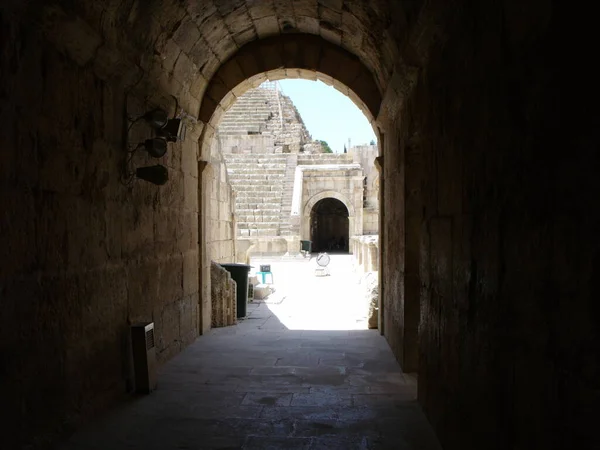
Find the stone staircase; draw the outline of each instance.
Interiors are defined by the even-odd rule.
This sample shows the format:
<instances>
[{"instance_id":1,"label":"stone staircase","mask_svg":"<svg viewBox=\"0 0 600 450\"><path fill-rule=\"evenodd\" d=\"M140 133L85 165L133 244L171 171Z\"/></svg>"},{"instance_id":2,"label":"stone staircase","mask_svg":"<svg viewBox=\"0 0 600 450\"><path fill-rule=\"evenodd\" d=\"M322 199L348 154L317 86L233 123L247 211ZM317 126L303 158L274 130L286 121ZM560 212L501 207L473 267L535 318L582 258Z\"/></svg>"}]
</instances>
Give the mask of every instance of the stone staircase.
<instances>
[{"instance_id":1,"label":"stone staircase","mask_svg":"<svg viewBox=\"0 0 600 450\"><path fill-rule=\"evenodd\" d=\"M311 138L298 112L290 98L275 89L258 88L249 90L236 101L223 117L217 131L221 136L242 135L254 135L258 134L272 136L274 140L275 147L273 153L298 152L305 145L311 143Z\"/></svg>"},{"instance_id":2,"label":"stone staircase","mask_svg":"<svg viewBox=\"0 0 600 450\"><path fill-rule=\"evenodd\" d=\"M352 164L352 156L347 154L306 154L256 153L234 154L224 154L229 180L236 194L237 234L241 238L288 236L296 236L299 232L298 225L291 225L290 220L295 173L297 165Z\"/></svg>"},{"instance_id":3,"label":"stone staircase","mask_svg":"<svg viewBox=\"0 0 600 450\"><path fill-rule=\"evenodd\" d=\"M286 184L286 175L288 160L292 154L224 154L229 180L236 195L237 232L239 237L267 237L280 236L282 221L282 206Z\"/></svg>"},{"instance_id":4,"label":"stone staircase","mask_svg":"<svg viewBox=\"0 0 600 450\"><path fill-rule=\"evenodd\" d=\"M299 235L299 223L292 224L290 218L292 207L296 167L302 165L347 164L352 163L352 156L347 154L302 154L305 145L311 145L312 141L297 110L289 98L284 95L276 88L259 88L248 91L236 101L222 118L218 131L219 137L234 136L230 139L252 140L257 138L239 138L245 135L259 135L272 137L269 146L257 147L248 146L239 148L234 151L223 151L229 181L236 195L237 237L249 239L257 238L292 237Z\"/></svg>"},{"instance_id":5,"label":"stone staircase","mask_svg":"<svg viewBox=\"0 0 600 450\"><path fill-rule=\"evenodd\" d=\"M273 121L278 121L279 101L280 103L279 94L276 90L259 88L250 90L237 100L223 117L218 129L219 134L224 135L236 135L259 134L266 132L269 127L268 124Z\"/></svg>"}]
</instances>

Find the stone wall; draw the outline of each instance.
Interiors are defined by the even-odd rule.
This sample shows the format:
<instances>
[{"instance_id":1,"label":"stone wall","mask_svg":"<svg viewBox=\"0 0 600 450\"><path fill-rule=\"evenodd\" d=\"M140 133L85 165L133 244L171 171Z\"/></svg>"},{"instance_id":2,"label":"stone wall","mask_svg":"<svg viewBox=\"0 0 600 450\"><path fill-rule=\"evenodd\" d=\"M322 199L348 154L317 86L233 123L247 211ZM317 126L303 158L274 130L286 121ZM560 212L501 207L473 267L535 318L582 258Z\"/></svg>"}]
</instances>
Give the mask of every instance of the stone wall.
<instances>
[{"instance_id":1,"label":"stone wall","mask_svg":"<svg viewBox=\"0 0 600 450\"><path fill-rule=\"evenodd\" d=\"M198 185L197 158L209 164L211 134L223 113L246 88L269 77L316 77L346 92L380 128L383 149L381 253L384 331L404 370L419 370L419 399L446 449L597 448L599 310L595 283L600 274L598 228L598 70L594 60L597 20L591 10L564 2L462 2L329 2L331 9L307 4L305 20L294 23L298 32L280 34L293 11L281 2L215 2L3 1L0 6L0 156L1 248L0 393L3 403L3 447L17 448L25 441L43 441L122 397L130 386L128 327L135 320L155 320L159 358L162 362L211 325L210 260L205 216L198 224L198 202L207 198L204 182ZM169 167L170 182L161 188L138 182L126 187L118 182L128 148L125 142L128 108L160 105L173 112L173 94L178 101L177 111L202 120L183 144L174 145L163 163ZM205 135L200 156L196 143L200 131ZM135 154L135 165L147 162L142 153Z\"/></svg>"},{"instance_id":2,"label":"stone wall","mask_svg":"<svg viewBox=\"0 0 600 450\"><path fill-rule=\"evenodd\" d=\"M207 250L211 261L226 263L235 261L235 232L236 226L234 214L235 196L229 182L225 163L219 150L216 146L211 149L210 163L203 173L203 181L206 191L206 205L203 211L206 216L206 230Z\"/></svg>"},{"instance_id":3,"label":"stone wall","mask_svg":"<svg viewBox=\"0 0 600 450\"><path fill-rule=\"evenodd\" d=\"M232 278L230 272L225 269L218 264L214 262L211 265L211 289L212 315L211 328L222 327L233 325L237 323L237 302L236 298L237 288L237 284Z\"/></svg>"},{"instance_id":4,"label":"stone wall","mask_svg":"<svg viewBox=\"0 0 600 450\"><path fill-rule=\"evenodd\" d=\"M42 444L125 396L132 388L128 326L139 321L154 321L158 362L164 363L199 335L198 131L191 122L184 143L170 144L166 157L151 160L141 149L132 155L131 168L160 163L168 168L169 182L159 187L138 179L123 185L121 178L128 151L149 133L141 120L127 134L128 118L159 105L174 114L173 92L179 99L180 112L197 113L198 102L175 73L169 82L176 90L140 77L139 69L110 49L117 32L104 42L89 24L74 14L63 14L60 8L20 10L28 6L19 2L3 2L0 18L0 108L2 149L0 153L0 355L0 395L3 404L2 447L12 449L32 440ZM150 58L145 65L162 64ZM44 27L32 25L43 19Z\"/></svg>"},{"instance_id":5,"label":"stone wall","mask_svg":"<svg viewBox=\"0 0 600 450\"><path fill-rule=\"evenodd\" d=\"M595 283L599 275L598 156L597 69L588 70L586 44L593 40L593 20L544 0L524 9L505 2L466 5L447 15L448 22L421 73L415 89L405 101L395 127L386 127L384 158L383 262L385 333L399 360L419 370L419 398L445 449L597 448L596 418L599 394L599 313ZM583 62L573 68L558 56L567 53L570 60ZM419 357L416 366L414 357L419 327Z\"/></svg>"}]
</instances>

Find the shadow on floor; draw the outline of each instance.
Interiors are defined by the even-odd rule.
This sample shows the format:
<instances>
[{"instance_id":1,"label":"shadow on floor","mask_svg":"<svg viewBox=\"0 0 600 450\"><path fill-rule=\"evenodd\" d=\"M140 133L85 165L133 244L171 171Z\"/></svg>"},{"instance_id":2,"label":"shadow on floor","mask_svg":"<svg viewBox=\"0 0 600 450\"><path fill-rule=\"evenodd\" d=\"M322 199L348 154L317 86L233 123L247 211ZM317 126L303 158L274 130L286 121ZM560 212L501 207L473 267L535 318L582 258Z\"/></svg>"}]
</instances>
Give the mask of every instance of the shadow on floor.
<instances>
[{"instance_id":1,"label":"shadow on floor","mask_svg":"<svg viewBox=\"0 0 600 450\"><path fill-rule=\"evenodd\" d=\"M60 448L64 450L89 450L262 449L406 449L439 450L439 444L416 402L416 386L413 379L403 375L386 342L376 330L320 331L288 330L266 304L249 304L249 316L237 326L212 330L163 367L160 373L158 389L150 395L134 400L75 434Z\"/></svg>"}]
</instances>

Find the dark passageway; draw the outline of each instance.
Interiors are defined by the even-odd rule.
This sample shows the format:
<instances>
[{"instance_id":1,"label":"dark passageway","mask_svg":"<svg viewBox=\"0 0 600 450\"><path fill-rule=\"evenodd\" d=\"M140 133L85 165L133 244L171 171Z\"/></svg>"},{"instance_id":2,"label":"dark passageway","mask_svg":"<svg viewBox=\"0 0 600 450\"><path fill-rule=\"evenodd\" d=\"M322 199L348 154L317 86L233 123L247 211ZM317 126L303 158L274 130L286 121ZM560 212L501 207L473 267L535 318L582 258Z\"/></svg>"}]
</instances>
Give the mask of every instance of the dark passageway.
<instances>
[{"instance_id":1,"label":"dark passageway","mask_svg":"<svg viewBox=\"0 0 600 450\"><path fill-rule=\"evenodd\" d=\"M348 210L344 204L339 200L334 198L327 198L319 201L313 206L310 219L311 229L311 238L314 252L348 252L349 240L349 215Z\"/></svg>"},{"instance_id":2,"label":"dark passageway","mask_svg":"<svg viewBox=\"0 0 600 450\"><path fill-rule=\"evenodd\" d=\"M314 0L276 1L220 0L96 0L5 0L0 3L0 347L1 449L46 449L122 405L159 404L160 392L135 399L131 325L153 323L153 350L161 369L189 348L186 358L211 340L211 261L243 262L241 244L235 240L234 198L219 153L211 153L211 142L224 114L241 94L267 80L289 78L319 79L343 92L360 108L377 132L379 153L379 330L400 366L418 376L417 401L444 450L597 449L600 381L600 319L595 282L600 278L599 71L593 55L597 54L597 19L591 7L550 0L527 2L504 0ZM401 405L387 421L381 437L396 443L410 422ZM152 436L178 434L179 418L163 428L139 411L139 419L154 425ZM350 235L365 222L361 211L350 211ZM234 364L223 345L216 364ZM348 187L341 193L361 200L361 193ZM289 215L305 231L306 217ZM211 358L202 360L202 373L210 373ZM199 411L205 390L194 394ZM295 177L292 161L285 180ZM204 424L223 431L219 421ZM282 232L292 248L300 245ZM132 445L148 441L134 435ZM382 346L380 361L389 361Z\"/></svg>"}]
</instances>

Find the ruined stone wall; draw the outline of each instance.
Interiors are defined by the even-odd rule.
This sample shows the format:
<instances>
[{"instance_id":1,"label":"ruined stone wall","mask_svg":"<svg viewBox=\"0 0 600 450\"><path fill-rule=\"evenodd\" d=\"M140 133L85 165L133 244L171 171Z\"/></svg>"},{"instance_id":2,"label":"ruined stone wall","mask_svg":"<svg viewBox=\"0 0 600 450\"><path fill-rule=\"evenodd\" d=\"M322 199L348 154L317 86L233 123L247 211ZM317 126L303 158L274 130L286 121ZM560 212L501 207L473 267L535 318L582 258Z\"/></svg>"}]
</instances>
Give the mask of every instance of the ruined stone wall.
<instances>
[{"instance_id":1,"label":"ruined stone wall","mask_svg":"<svg viewBox=\"0 0 600 450\"><path fill-rule=\"evenodd\" d=\"M375 166L374 160L379 154L379 150L377 145L361 145L350 148L349 152L352 156L355 163L361 164L366 178L364 185L365 191L363 194L363 234L377 234L379 230L379 172Z\"/></svg>"},{"instance_id":2,"label":"ruined stone wall","mask_svg":"<svg viewBox=\"0 0 600 450\"><path fill-rule=\"evenodd\" d=\"M237 303L236 299L237 291L237 284L232 278L230 272L225 269L215 262L211 262L211 288L212 318L211 325L213 328L229 326L237 323Z\"/></svg>"},{"instance_id":3,"label":"ruined stone wall","mask_svg":"<svg viewBox=\"0 0 600 450\"><path fill-rule=\"evenodd\" d=\"M406 100L395 131L385 134L384 169L385 192L384 215L384 275L386 335L399 358L407 347L403 341L404 325L415 327L405 307L414 310L420 296L419 398L445 449L597 448L598 440L594 425L600 389L598 334L599 313L595 283L599 276L598 199L598 73L583 49L593 40L593 22L544 0L532 6L511 8L508 3L465 3L458 16L449 15L444 44L435 46L412 95ZM581 63L574 67L556 56L561 54Z\"/></svg>"},{"instance_id":4,"label":"ruined stone wall","mask_svg":"<svg viewBox=\"0 0 600 450\"><path fill-rule=\"evenodd\" d=\"M186 142L170 145L166 156L157 161L168 168L169 180L163 187L138 180L124 186L120 179L130 142L126 142L128 116L159 104L173 114L171 93L178 94L183 112L192 113L189 90L168 91L140 78L140 73L123 58L115 66L92 58L111 58L109 37L102 41L93 28L80 18L53 8L52 20L45 18L46 36L38 22L47 11L43 8L21 11L26 5L21 2L3 2L0 18L0 142L0 342L0 397L2 401L2 448L18 449L23 442L43 443L124 396L132 387L129 344L129 325L141 321L154 321L158 360L163 363L199 335L198 218L198 131L189 127ZM157 163L139 150L133 157L132 167ZM140 137L132 128L131 142ZM174 74L172 85L182 81Z\"/></svg>"},{"instance_id":5,"label":"ruined stone wall","mask_svg":"<svg viewBox=\"0 0 600 450\"><path fill-rule=\"evenodd\" d=\"M358 163L362 166L364 174L366 178L366 202L365 207L370 208L377 209L379 205L378 200L378 196L377 181L379 177L379 173L374 163L375 159L379 154L379 150L377 145L361 145L352 147L348 150L352 157L354 162Z\"/></svg>"}]
</instances>

